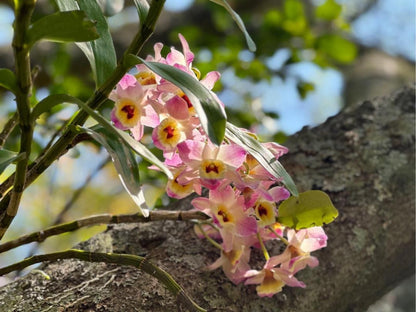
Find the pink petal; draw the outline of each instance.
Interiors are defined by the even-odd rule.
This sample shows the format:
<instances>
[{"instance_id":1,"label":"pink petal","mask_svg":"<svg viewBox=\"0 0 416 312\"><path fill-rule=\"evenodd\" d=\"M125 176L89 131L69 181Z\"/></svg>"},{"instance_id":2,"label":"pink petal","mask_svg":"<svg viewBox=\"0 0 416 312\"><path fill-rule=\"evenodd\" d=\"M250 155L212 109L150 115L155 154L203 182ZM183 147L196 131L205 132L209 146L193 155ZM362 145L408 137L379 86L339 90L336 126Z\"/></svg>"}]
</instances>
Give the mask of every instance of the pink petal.
<instances>
[{"instance_id":1,"label":"pink petal","mask_svg":"<svg viewBox=\"0 0 416 312\"><path fill-rule=\"evenodd\" d=\"M189 118L189 112L187 103L185 100L178 96L174 96L174 97L167 101L165 106L169 114L174 118L178 120L184 120Z\"/></svg>"},{"instance_id":2,"label":"pink petal","mask_svg":"<svg viewBox=\"0 0 416 312\"><path fill-rule=\"evenodd\" d=\"M212 72L207 73L205 77L200 81L207 89L211 90L214 86L216 82L217 81L218 81L221 75L219 72L215 71L210 71Z\"/></svg>"},{"instance_id":3,"label":"pink petal","mask_svg":"<svg viewBox=\"0 0 416 312\"><path fill-rule=\"evenodd\" d=\"M218 154L217 159L224 161L227 164L232 166L236 168L238 168L242 165L245 160L246 154L247 154L245 150L243 148L236 144L226 144L220 146L220 150Z\"/></svg>"}]
</instances>

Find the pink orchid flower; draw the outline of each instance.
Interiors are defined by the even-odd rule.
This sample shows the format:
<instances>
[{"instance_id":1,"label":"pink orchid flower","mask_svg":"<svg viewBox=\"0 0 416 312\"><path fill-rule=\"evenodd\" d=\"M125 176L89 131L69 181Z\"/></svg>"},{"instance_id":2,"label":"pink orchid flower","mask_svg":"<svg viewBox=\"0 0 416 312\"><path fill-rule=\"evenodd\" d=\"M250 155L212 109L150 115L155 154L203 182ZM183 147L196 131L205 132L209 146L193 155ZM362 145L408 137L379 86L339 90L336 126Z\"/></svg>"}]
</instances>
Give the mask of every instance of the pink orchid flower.
<instances>
[{"instance_id":1,"label":"pink orchid flower","mask_svg":"<svg viewBox=\"0 0 416 312\"><path fill-rule=\"evenodd\" d=\"M234 241L236 237L249 237L257 232L257 224L256 220L252 215L252 211L245 209L244 202L244 198L233 190L228 184L224 188L210 191L209 198L197 198L192 201L192 205L197 209L200 210L213 217L214 222L218 224L223 242L223 248L225 252L229 252L233 247Z\"/></svg>"},{"instance_id":2,"label":"pink orchid flower","mask_svg":"<svg viewBox=\"0 0 416 312\"><path fill-rule=\"evenodd\" d=\"M186 140L178 145L179 156L187 167L186 171L180 176L178 178L179 181L184 183L191 180L200 179L200 183L209 189L213 190L220 186L222 182L235 180L236 172L243 162L246 154L245 150L236 144L223 144L219 146L215 146L209 142Z\"/></svg>"},{"instance_id":3,"label":"pink orchid flower","mask_svg":"<svg viewBox=\"0 0 416 312\"><path fill-rule=\"evenodd\" d=\"M111 119L116 127L122 130L130 130L136 140L140 140L143 135L143 125L153 127L159 123L159 119L156 113L153 109L145 100L145 91L134 76L126 74L117 85L115 90L112 91L109 98L115 102L115 106L111 113Z\"/></svg>"},{"instance_id":4,"label":"pink orchid flower","mask_svg":"<svg viewBox=\"0 0 416 312\"><path fill-rule=\"evenodd\" d=\"M279 264L279 260L272 256L265 264L262 270L249 270L245 273L244 277L248 279L245 282L246 285L253 284L259 284L256 288L257 292L260 297L271 297L275 294L281 291L284 286L287 285L293 287L300 287L304 288L305 284L297 280L292 273L280 268L275 268Z\"/></svg>"}]
</instances>

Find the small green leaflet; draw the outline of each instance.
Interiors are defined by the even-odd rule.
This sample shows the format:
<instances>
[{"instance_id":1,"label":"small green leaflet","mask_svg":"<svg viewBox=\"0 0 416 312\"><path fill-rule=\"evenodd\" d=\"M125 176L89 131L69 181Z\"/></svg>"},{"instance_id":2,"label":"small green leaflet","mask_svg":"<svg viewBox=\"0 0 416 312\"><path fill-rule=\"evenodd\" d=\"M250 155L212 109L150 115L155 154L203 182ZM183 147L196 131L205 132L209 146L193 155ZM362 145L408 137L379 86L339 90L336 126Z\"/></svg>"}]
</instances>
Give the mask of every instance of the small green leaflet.
<instances>
[{"instance_id":1,"label":"small green leaflet","mask_svg":"<svg viewBox=\"0 0 416 312\"><path fill-rule=\"evenodd\" d=\"M29 27L27 35L27 43L30 47L39 40L45 40L57 42L79 42L90 41L98 38L99 36L94 22L88 19L88 18L84 12L77 10L75 11L57 12L41 18L35 22Z\"/></svg>"},{"instance_id":2,"label":"small green leaflet","mask_svg":"<svg viewBox=\"0 0 416 312\"><path fill-rule=\"evenodd\" d=\"M15 75L12 71L8 69L3 68L1 69L0 70L0 86L3 87L16 94L18 89L17 83Z\"/></svg>"},{"instance_id":3,"label":"small green leaflet","mask_svg":"<svg viewBox=\"0 0 416 312\"><path fill-rule=\"evenodd\" d=\"M96 22L96 26L99 37L97 40L90 42L82 42L76 43L86 56L91 66L96 84L97 86L102 84L112 73L116 66L117 59L111 35L110 34L106 20L99 6L96 1L84 0L74 1L76 0L55 0L58 6L61 11L78 10L81 8L86 13L88 17Z\"/></svg>"},{"instance_id":4,"label":"small green leaflet","mask_svg":"<svg viewBox=\"0 0 416 312\"><path fill-rule=\"evenodd\" d=\"M14 162L19 160L22 159L22 158L24 154L18 154L14 152L8 150L2 149L0 149L0 174L3 173L3 172L7 167L8 166Z\"/></svg>"},{"instance_id":5,"label":"small green leaflet","mask_svg":"<svg viewBox=\"0 0 416 312\"><path fill-rule=\"evenodd\" d=\"M257 140L237 127L228 122L227 121L226 132L226 137L233 142L246 150L250 154L269 172L277 178L281 178L283 183L293 196L298 196L298 191L295 184L293 180L281 164L270 151L265 147Z\"/></svg>"},{"instance_id":6,"label":"small green leaflet","mask_svg":"<svg viewBox=\"0 0 416 312\"><path fill-rule=\"evenodd\" d=\"M101 126L96 126L91 128L77 127L77 131L88 133L91 137L103 146L107 150L118 173L123 186L139 208L140 213L147 218L149 214L148 208L144 200L143 192L140 183L140 178L138 165L135 156L131 150L120 137L109 131Z\"/></svg>"},{"instance_id":7,"label":"small green leaflet","mask_svg":"<svg viewBox=\"0 0 416 312\"><path fill-rule=\"evenodd\" d=\"M296 197L292 196L281 203L278 209L278 216L277 221L286 226L297 230L300 229L312 227L330 223L338 216L338 212L332 203L331 200L327 194L318 190L312 190L301 193Z\"/></svg>"},{"instance_id":8,"label":"small green leaflet","mask_svg":"<svg viewBox=\"0 0 416 312\"><path fill-rule=\"evenodd\" d=\"M131 66L138 63L143 63L151 70L160 76L169 81L181 89L187 96L194 107L200 120L202 126L204 130L208 135L211 141L215 144L219 145L223 140L225 132L226 118L226 114L224 109L218 102L209 90L205 87L196 79L185 72L172 66L155 62L148 62L134 55L129 55L129 58L126 63Z\"/></svg>"},{"instance_id":9,"label":"small green leaflet","mask_svg":"<svg viewBox=\"0 0 416 312\"><path fill-rule=\"evenodd\" d=\"M226 0L209 0L225 8L231 16L245 36L246 41L250 51L255 53L256 49L256 46L254 42L248 33L245 27L244 23L240 17L231 7Z\"/></svg>"}]
</instances>

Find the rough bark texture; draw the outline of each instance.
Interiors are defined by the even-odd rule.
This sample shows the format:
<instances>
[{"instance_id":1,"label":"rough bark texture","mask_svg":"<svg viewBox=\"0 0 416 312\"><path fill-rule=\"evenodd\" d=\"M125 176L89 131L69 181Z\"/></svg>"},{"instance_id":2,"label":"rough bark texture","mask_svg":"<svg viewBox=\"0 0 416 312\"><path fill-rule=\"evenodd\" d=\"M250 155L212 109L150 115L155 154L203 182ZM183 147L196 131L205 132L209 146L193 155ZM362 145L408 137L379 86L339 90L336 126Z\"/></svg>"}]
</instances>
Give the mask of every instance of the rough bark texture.
<instances>
[{"instance_id":1,"label":"rough bark texture","mask_svg":"<svg viewBox=\"0 0 416 312\"><path fill-rule=\"evenodd\" d=\"M309 286L305 289L285 288L283 292L271 298L258 298L254 286L232 285L220 270L207 272L204 267L216 259L219 253L206 242L196 238L191 225L183 222L170 222L109 227L107 231L81 245L88 250L139 254L148 253L150 259L172 274L191 296L201 305L211 311L241 311L245 312L288 311L318 311L322 312L365 311L368 306L406 277L414 273L415 251L414 172L414 109L415 87L407 87L389 97L375 99L344 111L317 128L305 128L287 142L291 152L284 160L285 166L295 179L300 190L321 189L329 194L340 213L338 219L326 228L329 238L329 247L314 254L320 259L320 266L314 269L306 269L298 275ZM156 280L133 268L66 260L46 265L42 268L52 278L48 281L38 273L32 273L0 290L0 311L175 311L177 307L174 299ZM185 201L180 209L189 209L189 201ZM253 263L261 258L254 251Z\"/></svg>"}]
</instances>

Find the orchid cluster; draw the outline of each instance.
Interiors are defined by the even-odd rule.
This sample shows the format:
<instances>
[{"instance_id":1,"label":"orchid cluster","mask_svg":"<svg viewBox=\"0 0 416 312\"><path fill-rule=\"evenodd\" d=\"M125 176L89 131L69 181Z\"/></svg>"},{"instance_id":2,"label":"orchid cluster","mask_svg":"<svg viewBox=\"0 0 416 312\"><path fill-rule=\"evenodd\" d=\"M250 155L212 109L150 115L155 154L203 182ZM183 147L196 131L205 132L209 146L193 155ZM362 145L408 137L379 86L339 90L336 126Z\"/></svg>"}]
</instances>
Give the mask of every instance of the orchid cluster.
<instances>
[{"instance_id":1,"label":"orchid cluster","mask_svg":"<svg viewBox=\"0 0 416 312\"><path fill-rule=\"evenodd\" d=\"M166 189L168 196L175 198L183 198L194 192L201 195L203 187L208 190L208 197L197 197L192 202L194 208L203 212L213 218L211 223L196 225L195 230L198 236L206 238L221 250L221 257L208 267L212 269L221 267L228 278L235 283L258 284L257 291L259 296L270 296L281 291L283 286L305 287L304 283L295 278L295 274L307 266L314 267L318 265L318 260L309 253L326 246L327 237L321 226L295 231L276 222L278 204L290 196L289 192L281 185L281 181L270 173L251 155L243 148L230 140L226 140L218 146L212 143L203 129L192 103L181 89L148 69L144 64L138 64L136 74L125 74L109 97L116 103L110 116L115 126L122 130L128 130L136 140L141 140L144 133L144 126L152 128L152 139L154 146L163 151L164 163L172 172L174 178L168 181ZM217 71L209 72L202 80L198 70L192 66L194 56L183 36L179 35L182 46L182 52L172 48L165 58L161 54L163 44L157 43L154 47L154 56L148 56L146 60L170 65L187 73L210 90L221 76ZM258 248L264 253L265 265L259 270L251 269L249 261L252 248ZM279 241L287 246L281 254L270 257L265 246L272 240ZM276 143L263 143L277 159L289 150ZM213 94L222 106L220 100Z\"/></svg>"}]
</instances>

